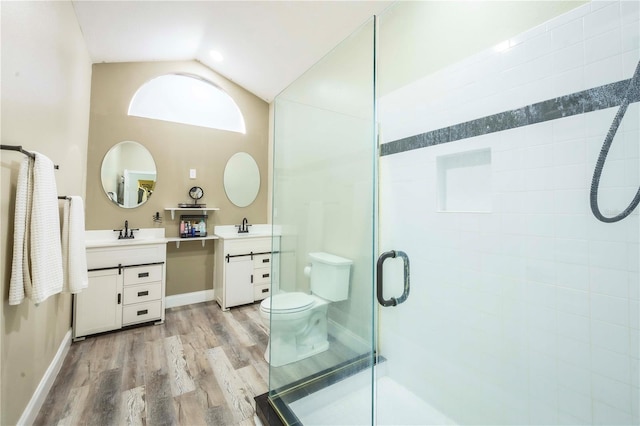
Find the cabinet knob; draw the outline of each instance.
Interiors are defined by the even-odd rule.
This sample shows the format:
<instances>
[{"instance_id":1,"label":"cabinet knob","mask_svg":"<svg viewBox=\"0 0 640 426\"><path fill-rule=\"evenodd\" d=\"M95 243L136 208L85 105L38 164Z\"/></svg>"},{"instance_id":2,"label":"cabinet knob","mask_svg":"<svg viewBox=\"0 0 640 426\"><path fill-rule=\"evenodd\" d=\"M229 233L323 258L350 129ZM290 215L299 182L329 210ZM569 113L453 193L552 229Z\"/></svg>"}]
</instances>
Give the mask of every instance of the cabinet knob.
<instances>
[{"instance_id":1,"label":"cabinet knob","mask_svg":"<svg viewBox=\"0 0 640 426\"><path fill-rule=\"evenodd\" d=\"M149 295L149 291L142 291L137 293L138 297L147 296Z\"/></svg>"},{"instance_id":2,"label":"cabinet knob","mask_svg":"<svg viewBox=\"0 0 640 426\"><path fill-rule=\"evenodd\" d=\"M144 272L142 273L138 273L138 278L149 277L149 272Z\"/></svg>"},{"instance_id":3,"label":"cabinet knob","mask_svg":"<svg viewBox=\"0 0 640 426\"><path fill-rule=\"evenodd\" d=\"M117 304L121 304L122 297L121 293L118 293L117 296Z\"/></svg>"}]
</instances>

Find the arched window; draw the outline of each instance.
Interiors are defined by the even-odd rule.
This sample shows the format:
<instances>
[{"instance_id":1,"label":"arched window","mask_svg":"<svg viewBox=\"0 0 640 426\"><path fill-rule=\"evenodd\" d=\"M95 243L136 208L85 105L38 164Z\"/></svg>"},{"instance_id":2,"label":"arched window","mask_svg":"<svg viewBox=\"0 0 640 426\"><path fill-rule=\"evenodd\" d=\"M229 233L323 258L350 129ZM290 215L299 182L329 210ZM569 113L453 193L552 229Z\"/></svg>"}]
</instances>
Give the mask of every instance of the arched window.
<instances>
[{"instance_id":1,"label":"arched window","mask_svg":"<svg viewBox=\"0 0 640 426\"><path fill-rule=\"evenodd\" d=\"M128 115L193 125L236 132L245 133L245 123L240 109L229 95L213 84L201 78L195 76L182 74L169 74L152 79L141 86L134 95L129 106Z\"/></svg>"}]
</instances>

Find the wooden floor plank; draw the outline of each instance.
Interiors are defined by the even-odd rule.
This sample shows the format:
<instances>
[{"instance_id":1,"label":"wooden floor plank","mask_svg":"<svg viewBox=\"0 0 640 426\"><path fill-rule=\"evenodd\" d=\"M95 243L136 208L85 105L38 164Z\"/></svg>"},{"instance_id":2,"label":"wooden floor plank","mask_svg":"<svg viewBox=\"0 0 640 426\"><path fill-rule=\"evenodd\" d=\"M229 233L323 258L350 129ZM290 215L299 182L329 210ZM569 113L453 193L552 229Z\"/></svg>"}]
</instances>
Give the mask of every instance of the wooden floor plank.
<instances>
[{"instance_id":1,"label":"wooden floor plank","mask_svg":"<svg viewBox=\"0 0 640 426\"><path fill-rule=\"evenodd\" d=\"M250 394L255 395L260 395L268 391L268 379L266 382L264 379L258 372L253 365L249 365L240 369L236 370L238 375L243 381L245 383Z\"/></svg>"},{"instance_id":2,"label":"wooden floor plank","mask_svg":"<svg viewBox=\"0 0 640 426\"><path fill-rule=\"evenodd\" d=\"M118 424L130 426L141 426L146 424L145 390L144 386L141 386L122 392L121 409L121 417Z\"/></svg>"},{"instance_id":3,"label":"wooden floor plank","mask_svg":"<svg viewBox=\"0 0 640 426\"><path fill-rule=\"evenodd\" d=\"M236 423L232 410L225 404L220 406L212 407L207 410L206 417L206 424L211 426L226 425L232 425Z\"/></svg>"},{"instance_id":4,"label":"wooden floor plank","mask_svg":"<svg viewBox=\"0 0 640 426\"><path fill-rule=\"evenodd\" d=\"M57 424L59 426L72 426L77 425L80 421L83 409L87 403L87 397L89 393L89 386L83 386L74 389L70 392L64 412Z\"/></svg>"},{"instance_id":5,"label":"wooden floor plank","mask_svg":"<svg viewBox=\"0 0 640 426\"><path fill-rule=\"evenodd\" d=\"M147 419L147 423L151 425L172 425L177 424L177 420L174 406L169 377L166 373L163 374L159 369L146 375L145 380L146 413Z\"/></svg>"},{"instance_id":6,"label":"wooden floor plank","mask_svg":"<svg viewBox=\"0 0 640 426\"><path fill-rule=\"evenodd\" d=\"M206 351L195 351L191 346L185 346L185 351L187 362L191 371L195 372L193 376L196 387L196 394L202 407L207 410L216 407L223 406L227 403L222 390L219 385L206 355Z\"/></svg>"},{"instance_id":7,"label":"wooden floor plank","mask_svg":"<svg viewBox=\"0 0 640 426\"><path fill-rule=\"evenodd\" d=\"M185 394L181 395L174 398L174 402L176 414L178 420L178 424L183 425L206 425L206 412L201 405L195 392Z\"/></svg>"},{"instance_id":8,"label":"wooden floor plank","mask_svg":"<svg viewBox=\"0 0 640 426\"><path fill-rule=\"evenodd\" d=\"M103 371L95 384L90 385L90 390L86 399L89 403L81 413L79 424L103 425L117 425L120 411L122 370L118 368Z\"/></svg>"},{"instance_id":9,"label":"wooden floor plank","mask_svg":"<svg viewBox=\"0 0 640 426\"><path fill-rule=\"evenodd\" d=\"M129 391L144 386L145 364L145 359L146 355L145 350L144 332L140 329L130 330L127 341L125 342L124 355L123 370L122 391Z\"/></svg>"},{"instance_id":10,"label":"wooden floor plank","mask_svg":"<svg viewBox=\"0 0 640 426\"><path fill-rule=\"evenodd\" d=\"M238 375L221 347L217 347L207 351L209 361L217 381L222 389L228 406L232 409L236 422L239 422L253 415L254 411L252 395L247 389L246 385Z\"/></svg>"},{"instance_id":11,"label":"wooden floor plank","mask_svg":"<svg viewBox=\"0 0 640 426\"><path fill-rule=\"evenodd\" d=\"M261 376L265 383L269 384L269 366L264 357L264 349L257 345L248 348L249 353L251 357L251 364Z\"/></svg>"},{"instance_id":12,"label":"wooden floor plank","mask_svg":"<svg viewBox=\"0 0 640 426\"><path fill-rule=\"evenodd\" d=\"M224 311L223 316L226 322L227 329L231 331L232 336L237 343L242 346L250 346L254 344L253 339L241 325L234 315L234 310L231 311L225 312Z\"/></svg>"},{"instance_id":13,"label":"wooden floor plank","mask_svg":"<svg viewBox=\"0 0 640 426\"><path fill-rule=\"evenodd\" d=\"M169 376L171 377L170 384L173 396L179 396L192 391L195 390L195 385L187 368L187 364L184 356L184 352L181 341L179 336L172 336L164 339L164 343L165 355L167 360Z\"/></svg>"}]
</instances>

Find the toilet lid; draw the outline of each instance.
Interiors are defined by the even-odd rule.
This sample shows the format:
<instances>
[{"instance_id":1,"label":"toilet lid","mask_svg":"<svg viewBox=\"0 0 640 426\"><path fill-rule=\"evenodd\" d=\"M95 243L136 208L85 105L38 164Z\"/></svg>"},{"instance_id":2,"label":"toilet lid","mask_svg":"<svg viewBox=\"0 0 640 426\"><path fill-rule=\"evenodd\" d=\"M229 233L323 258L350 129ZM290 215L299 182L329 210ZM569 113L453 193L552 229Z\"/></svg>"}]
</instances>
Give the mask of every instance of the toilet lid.
<instances>
[{"instance_id":1,"label":"toilet lid","mask_svg":"<svg viewBox=\"0 0 640 426\"><path fill-rule=\"evenodd\" d=\"M299 292L295 292L291 293L284 293L276 295L270 297L271 303L266 298L261 305L264 310L275 312L287 312L291 313L305 310L314 303L313 297L307 294Z\"/></svg>"}]
</instances>

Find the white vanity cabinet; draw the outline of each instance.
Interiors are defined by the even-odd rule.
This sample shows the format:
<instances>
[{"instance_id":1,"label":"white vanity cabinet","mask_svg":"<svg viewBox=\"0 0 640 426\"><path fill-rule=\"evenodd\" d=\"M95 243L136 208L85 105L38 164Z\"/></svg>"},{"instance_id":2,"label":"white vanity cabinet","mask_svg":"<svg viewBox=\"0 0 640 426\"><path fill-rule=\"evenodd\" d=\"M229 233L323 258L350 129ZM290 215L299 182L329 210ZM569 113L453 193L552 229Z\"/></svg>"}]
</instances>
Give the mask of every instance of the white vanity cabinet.
<instances>
[{"instance_id":1,"label":"white vanity cabinet","mask_svg":"<svg viewBox=\"0 0 640 426\"><path fill-rule=\"evenodd\" d=\"M122 324L122 294L123 282L122 277L117 268L101 270L89 271L88 275L89 287L74 296L74 307L73 336L75 340L79 337L121 328Z\"/></svg>"},{"instance_id":2,"label":"white vanity cabinet","mask_svg":"<svg viewBox=\"0 0 640 426\"><path fill-rule=\"evenodd\" d=\"M216 240L214 290L216 300L223 310L227 310L231 307L255 302L270 296L272 279L271 275L272 249L272 238L263 236L257 237L246 236L236 237L231 235L227 238L221 234L220 239Z\"/></svg>"},{"instance_id":3,"label":"white vanity cabinet","mask_svg":"<svg viewBox=\"0 0 640 426\"><path fill-rule=\"evenodd\" d=\"M164 317L166 242L162 231L162 237L157 239L118 241L105 240L101 241L87 240L87 261L89 286L73 296L73 340L80 340L88 335L119 329L126 326L148 322L163 323ZM87 231L88 235L93 232L98 233L102 231Z\"/></svg>"},{"instance_id":4,"label":"white vanity cabinet","mask_svg":"<svg viewBox=\"0 0 640 426\"><path fill-rule=\"evenodd\" d=\"M241 256L243 257L230 258L229 261L224 263L224 284L218 293L217 289L215 294L223 297L217 297L219 305L225 310L229 307L252 303L254 302L253 275L253 263L249 257Z\"/></svg>"}]
</instances>

